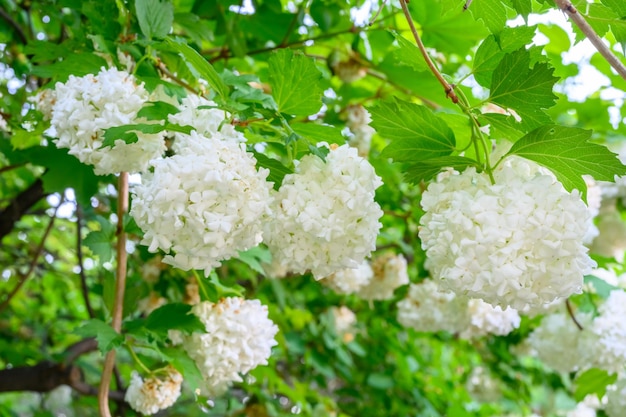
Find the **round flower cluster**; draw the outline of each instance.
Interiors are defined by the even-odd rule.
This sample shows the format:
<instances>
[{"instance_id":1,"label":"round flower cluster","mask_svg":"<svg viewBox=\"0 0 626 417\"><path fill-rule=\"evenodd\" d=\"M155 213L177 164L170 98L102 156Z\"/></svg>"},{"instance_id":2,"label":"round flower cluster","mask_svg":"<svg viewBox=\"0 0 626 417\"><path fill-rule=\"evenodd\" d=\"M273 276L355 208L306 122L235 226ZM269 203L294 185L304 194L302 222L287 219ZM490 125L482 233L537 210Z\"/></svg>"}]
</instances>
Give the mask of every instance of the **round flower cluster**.
<instances>
[{"instance_id":1,"label":"round flower cluster","mask_svg":"<svg viewBox=\"0 0 626 417\"><path fill-rule=\"evenodd\" d=\"M589 213L578 192L568 193L554 177L543 172L537 164L515 157L509 157L494 171L495 184L491 184L489 177L470 167L460 174L447 172L430 185L422 197L422 205L426 213L421 220L420 238L427 257L427 266L435 279L440 280L444 287L471 298L480 298L491 304L519 309L547 304L558 297L566 297L581 290L584 275L590 272L594 264L582 242L588 227Z\"/></svg>"},{"instance_id":2,"label":"round flower cluster","mask_svg":"<svg viewBox=\"0 0 626 417\"><path fill-rule=\"evenodd\" d=\"M530 334L527 340L531 348L541 361L556 371L566 373L588 368L593 360L594 342L594 337L587 329L591 327L591 317L586 315L577 315L577 319L585 330L580 330L569 316L564 313L558 313L543 317L541 324Z\"/></svg>"},{"instance_id":3,"label":"round flower cluster","mask_svg":"<svg viewBox=\"0 0 626 417\"><path fill-rule=\"evenodd\" d=\"M500 306L493 306L480 299L472 299L468 301L468 311L470 320L469 325L461 334L461 337L468 339L475 337L480 337L490 334L503 336L508 334L519 327L521 319L517 311L509 307L503 310Z\"/></svg>"},{"instance_id":4,"label":"round flower cluster","mask_svg":"<svg viewBox=\"0 0 626 417\"><path fill-rule=\"evenodd\" d=\"M346 125L353 135L349 140L349 144L357 149L359 155L365 158L369 155L372 137L375 131L369 124L372 121L370 113L361 105L352 105L347 108L347 118Z\"/></svg>"},{"instance_id":5,"label":"round flower cluster","mask_svg":"<svg viewBox=\"0 0 626 417\"><path fill-rule=\"evenodd\" d=\"M279 328L269 319L267 307L262 305L259 300L247 300L240 298L225 298L216 303L206 301L195 305L191 310L205 325L206 333L195 333L172 338L181 340L184 349L196 363L207 384L200 390L207 396L217 396L223 394L231 383L243 381L240 374L246 373L260 365L266 365L271 352L271 348L277 344L274 338Z\"/></svg>"},{"instance_id":6,"label":"round flower cluster","mask_svg":"<svg viewBox=\"0 0 626 417\"><path fill-rule=\"evenodd\" d=\"M382 225L378 220L384 214L374 199L375 191L382 183L369 162L358 156L356 149L344 145L339 147L332 147L325 161L314 155L305 155L296 167L296 173L285 175L282 185L276 194L273 218L265 226L265 241L275 259L286 266L291 272L302 273L310 270L317 280L344 268L356 268L375 248L376 237Z\"/></svg>"},{"instance_id":7,"label":"round flower cluster","mask_svg":"<svg viewBox=\"0 0 626 417\"><path fill-rule=\"evenodd\" d=\"M352 294L357 292L371 281L374 275L372 268L367 260L365 260L356 268L347 268L337 271L325 278L322 282L331 288L336 292L342 294Z\"/></svg>"},{"instance_id":8,"label":"round flower cluster","mask_svg":"<svg viewBox=\"0 0 626 417\"><path fill-rule=\"evenodd\" d=\"M334 319L334 327L337 334L347 343L354 339L354 326L357 321L356 314L351 310L344 306L339 307L331 307L331 312Z\"/></svg>"},{"instance_id":9,"label":"round flower cluster","mask_svg":"<svg viewBox=\"0 0 626 417\"><path fill-rule=\"evenodd\" d=\"M626 410L626 378L622 378L617 381L611 389L607 390L606 398L607 402L604 409L608 417L624 417L624 410Z\"/></svg>"},{"instance_id":10,"label":"round flower cluster","mask_svg":"<svg viewBox=\"0 0 626 417\"><path fill-rule=\"evenodd\" d=\"M151 377L144 381L134 370L131 376L131 381L125 395L125 400L133 410L145 415L151 415L169 407L175 403L181 393L182 375L172 367L168 367L167 375L163 378Z\"/></svg>"},{"instance_id":11,"label":"round flower cluster","mask_svg":"<svg viewBox=\"0 0 626 417\"><path fill-rule=\"evenodd\" d=\"M104 130L112 127L138 123L137 113L149 98L149 94L142 85L137 85L135 78L126 72L112 68L107 70L103 69L96 75L91 74L81 77L70 76L66 83L56 83L53 100L47 96L41 100L44 113L50 113L52 132L59 138L54 141L59 148L68 148L70 153L84 163L93 165L96 175L112 174L124 171L133 172L141 172L147 168L150 160L160 157L165 150L164 133L154 134L147 134L136 132L138 140L133 143L126 143L118 138L112 147L102 147L104 139ZM46 108L53 102L51 110Z\"/></svg>"},{"instance_id":12,"label":"round flower cluster","mask_svg":"<svg viewBox=\"0 0 626 417\"><path fill-rule=\"evenodd\" d=\"M359 297L368 300L384 300L392 298L396 288L409 283L409 279L407 269L407 260L400 254L388 253L378 257L373 261L371 266L374 274L372 279L365 285L358 290Z\"/></svg>"},{"instance_id":13,"label":"round flower cluster","mask_svg":"<svg viewBox=\"0 0 626 417\"><path fill-rule=\"evenodd\" d=\"M594 362L594 366L612 372L623 372L626 362L626 322L623 317L626 317L626 292L622 290L612 290L605 302L599 308L599 315L594 320L590 330L597 337L595 348L596 353Z\"/></svg>"},{"instance_id":14,"label":"round flower cluster","mask_svg":"<svg viewBox=\"0 0 626 417\"><path fill-rule=\"evenodd\" d=\"M473 368L467 379L465 386L469 394L474 400L482 402L496 402L503 396L497 379L492 376L488 368L482 366L478 366Z\"/></svg>"},{"instance_id":15,"label":"round flower cluster","mask_svg":"<svg viewBox=\"0 0 626 417\"><path fill-rule=\"evenodd\" d=\"M230 140L222 140L217 133L211 138L206 138L194 131L182 138L185 142L180 154L153 161L154 172L144 174L141 185L133 189L134 198L130 213L144 233L142 243L147 245L152 253L160 249L169 254L163 258L163 262L184 270L204 269L206 275L222 261L260 243L262 239L262 218L269 214L271 183L265 182L269 171L265 169L256 170L255 161L251 154L247 153L243 144Z\"/></svg>"},{"instance_id":16,"label":"round flower cluster","mask_svg":"<svg viewBox=\"0 0 626 417\"><path fill-rule=\"evenodd\" d=\"M596 394L590 394L585 397L583 401L578 403L574 409L568 411L565 417L597 417L597 411L601 406L600 401Z\"/></svg>"},{"instance_id":17,"label":"round flower cluster","mask_svg":"<svg viewBox=\"0 0 626 417\"><path fill-rule=\"evenodd\" d=\"M425 280L418 284L411 284L407 297L397 303L398 311L398 322L402 325L419 331L428 332L447 331L453 333L466 329L469 323L467 315L467 298L457 297L454 293L442 291L434 280Z\"/></svg>"},{"instance_id":18,"label":"round flower cluster","mask_svg":"<svg viewBox=\"0 0 626 417\"><path fill-rule=\"evenodd\" d=\"M181 100L179 107L179 112L168 116L168 120L173 123L183 126L191 126L198 134L208 137L212 137L217 131L222 138L226 138L241 142L245 141L245 137L226 121L231 116L223 110L218 109L216 103L196 95L191 94ZM184 144L184 140L174 140L173 148L176 153L183 151ZM177 133L175 138L180 138L182 134Z\"/></svg>"}]
</instances>

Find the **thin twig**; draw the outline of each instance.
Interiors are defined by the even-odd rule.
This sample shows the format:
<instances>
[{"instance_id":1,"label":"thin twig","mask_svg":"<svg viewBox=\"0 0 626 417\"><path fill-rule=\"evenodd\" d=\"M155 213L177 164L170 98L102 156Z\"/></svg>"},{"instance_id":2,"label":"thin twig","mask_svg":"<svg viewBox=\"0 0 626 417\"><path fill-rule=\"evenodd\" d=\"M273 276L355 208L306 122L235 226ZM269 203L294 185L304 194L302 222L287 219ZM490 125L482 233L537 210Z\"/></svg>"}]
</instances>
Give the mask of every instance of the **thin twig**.
<instances>
[{"instance_id":1,"label":"thin twig","mask_svg":"<svg viewBox=\"0 0 626 417\"><path fill-rule=\"evenodd\" d=\"M580 323L576 318L570 301L569 299L566 299L565 304L566 302L566 308L569 315L579 330L584 330L583 326Z\"/></svg>"},{"instance_id":2,"label":"thin twig","mask_svg":"<svg viewBox=\"0 0 626 417\"><path fill-rule=\"evenodd\" d=\"M18 282L11 292L7 294L5 300L0 305L0 311L4 310L9 304L13 297L18 293L20 289L31 275L36 267L38 259L43 251L46 240L52 230L57 214L59 208L64 202L64 197L62 194L59 203L55 208L47 227L29 265L27 272L24 274L19 274Z\"/></svg>"},{"instance_id":3,"label":"thin twig","mask_svg":"<svg viewBox=\"0 0 626 417\"><path fill-rule=\"evenodd\" d=\"M301 11L301 9L298 9L297 13L295 13L293 19L292 19L288 28L282 40L279 45L283 47L287 44L289 39L296 24Z\"/></svg>"},{"instance_id":4,"label":"thin twig","mask_svg":"<svg viewBox=\"0 0 626 417\"><path fill-rule=\"evenodd\" d=\"M160 61L159 61L157 65L157 66L162 73L169 78L173 80L193 94L197 94L197 90L187 83L168 70L166 66Z\"/></svg>"},{"instance_id":5,"label":"thin twig","mask_svg":"<svg viewBox=\"0 0 626 417\"><path fill-rule=\"evenodd\" d=\"M18 163L20 164L16 164L8 165L4 167L0 167L0 173L6 172L11 170L19 168L26 165L26 163Z\"/></svg>"},{"instance_id":6,"label":"thin twig","mask_svg":"<svg viewBox=\"0 0 626 417\"><path fill-rule=\"evenodd\" d=\"M117 264L115 288L115 293L112 316L112 326L115 331L120 332L123 313L123 304L126 281L127 265L126 238L123 228L124 216L128 208L128 172L121 172L118 181L117 227L116 229L117 241L116 250L117 260ZM98 395L98 402L101 417L111 417L108 401L110 384L115 361L116 351L113 349L107 353L104 364Z\"/></svg>"},{"instance_id":7,"label":"thin twig","mask_svg":"<svg viewBox=\"0 0 626 417\"><path fill-rule=\"evenodd\" d=\"M90 302L89 295L89 289L87 285L87 280L85 275L83 263L82 240L81 228L83 219L81 206L76 202L76 230L77 228L76 237L76 243L77 259L79 271L79 278L80 276L82 294L89 317L90 318L94 318L95 314Z\"/></svg>"},{"instance_id":8,"label":"thin twig","mask_svg":"<svg viewBox=\"0 0 626 417\"><path fill-rule=\"evenodd\" d=\"M4 20L14 29L18 36L22 44L27 44L28 40L24 32L17 22L2 8L0 8L0 17Z\"/></svg>"},{"instance_id":9,"label":"thin twig","mask_svg":"<svg viewBox=\"0 0 626 417\"><path fill-rule=\"evenodd\" d=\"M459 99L454 91L454 87L446 81L429 56L421 39L414 24L412 17L408 8L406 0L400 0L401 6L414 38L421 53L429 68L444 88L447 97L451 99L454 104L458 103Z\"/></svg>"},{"instance_id":10,"label":"thin twig","mask_svg":"<svg viewBox=\"0 0 626 417\"><path fill-rule=\"evenodd\" d=\"M555 0L556 5L573 21L590 41L598 51L616 71L620 76L626 80L626 66L617 58L606 44L602 40L594 30L587 22L582 14L567 0Z\"/></svg>"}]
</instances>

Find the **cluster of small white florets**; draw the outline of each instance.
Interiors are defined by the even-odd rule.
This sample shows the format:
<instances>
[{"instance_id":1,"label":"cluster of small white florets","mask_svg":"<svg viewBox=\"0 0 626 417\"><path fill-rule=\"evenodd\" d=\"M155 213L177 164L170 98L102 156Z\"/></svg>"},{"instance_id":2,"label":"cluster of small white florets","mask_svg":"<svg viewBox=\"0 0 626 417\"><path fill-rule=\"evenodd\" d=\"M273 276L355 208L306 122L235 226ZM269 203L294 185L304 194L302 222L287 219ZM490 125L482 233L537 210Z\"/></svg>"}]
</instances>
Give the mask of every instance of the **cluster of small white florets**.
<instances>
[{"instance_id":1,"label":"cluster of small white florets","mask_svg":"<svg viewBox=\"0 0 626 417\"><path fill-rule=\"evenodd\" d=\"M439 280L443 286L461 295L482 299L490 304L521 309L527 306L541 306L559 297L566 297L581 290L584 275L590 272L594 265L581 241L588 229L589 213L578 192L568 193L554 177L543 172L537 164L517 157L509 157L494 171L495 184L491 184L488 174L478 173L471 167L460 174L447 172L430 185L422 197L422 205L426 213L421 220L420 238L427 255L427 266L435 279Z\"/></svg>"},{"instance_id":2,"label":"cluster of small white florets","mask_svg":"<svg viewBox=\"0 0 626 417\"><path fill-rule=\"evenodd\" d=\"M597 410L602 407L599 398L594 394L590 394L585 397L582 402L579 402L574 409L568 411L565 417L597 417Z\"/></svg>"},{"instance_id":3,"label":"cluster of small white florets","mask_svg":"<svg viewBox=\"0 0 626 417\"><path fill-rule=\"evenodd\" d=\"M606 405L604 406L604 410L608 417L623 417L626 409L626 378L621 378L611 387L607 390L606 397Z\"/></svg>"},{"instance_id":4,"label":"cluster of small white florets","mask_svg":"<svg viewBox=\"0 0 626 417\"><path fill-rule=\"evenodd\" d=\"M168 116L168 120L173 123L183 126L190 126L195 129L197 133L203 136L210 137L219 132L221 138L226 139L231 139L240 142L244 142L245 138L241 133L235 130L233 125L226 122L230 115L226 111L218 109L216 103L199 96L191 94L183 98L179 106L179 112ZM182 144L179 140L174 142L173 147L176 153L180 153L184 145L184 139ZM177 137L181 134L176 134Z\"/></svg>"},{"instance_id":5,"label":"cluster of small white florets","mask_svg":"<svg viewBox=\"0 0 626 417\"><path fill-rule=\"evenodd\" d=\"M243 381L240 374L245 374L259 365L266 365L271 352L271 348L277 344L274 338L279 328L269 319L267 307L261 304L259 300L247 300L240 298L225 298L216 303L206 301L195 305L191 310L205 325L206 333L194 333L190 335L171 335L173 340L180 341L184 349L196 363L207 384L200 390L207 396L217 396L223 394L231 383Z\"/></svg>"},{"instance_id":6,"label":"cluster of small white florets","mask_svg":"<svg viewBox=\"0 0 626 417\"><path fill-rule=\"evenodd\" d=\"M418 284L412 284L406 298L398 302L398 322L404 326L427 332L446 331L455 333L460 332L461 337L466 338L482 337L490 334L497 335L506 335L519 326L521 319L517 310L510 308L503 310L498 306L493 306L479 299L468 299L441 288L436 281L428 279Z\"/></svg>"},{"instance_id":7,"label":"cluster of small white florets","mask_svg":"<svg viewBox=\"0 0 626 417\"><path fill-rule=\"evenodd\" d=\"M336 292L342 294L352 294L357 292L371 281L374 275L372 268L369 261L365 260L356 268L345 268L333 273L322 280L324 284L331 288Z\"/></svg>"},{"instance_id":8,"label":"cluster of small white florets","mask_svg":"<svg viewBox=\"0 0 626 417\"><path fill-rule=\"evenodd\" d=\"M57 83L53 92L41 96L42 112L49 115L52 129L51 133L59 138L54 140L59 148L69 148L69 153L75 156L82 162L94 166L94 172L99 175L111 174L124 171L133 172L140 172L146 169L150 160L160 157L165 150L164 133L152 134L137 133L138 140L134 143L126 143L118 138L112 147L102 147L105 130L112 127L138 123L137 116L140 109L149 98L149 94L142 85L138 85L133 76L126 72L112 68L107 70L103 69L96 75L91 74L81 77L70 76L66 83Z\"/></svg>"},{"instance_id":9,"label":"cluster of small white florets","mask_svg":"<svg viewBox=\"0 0 626 417\"><path fill-rule=\"evenodd\" d=\"M503 396L497 379L493 377L488 369L482 366L475 366L472 370L466 382L465 387L472 398L477 401L484 402L493 402L497 401Z\"/></svg>"},{"instance_id":10,"label":"cluster of small white florets","mask_svg":"<svg viewBox=\"0 0 626 417\"><path fill-rule=\"evenodd\" d=\"M565 313L556 313L544 317L541 323L530 335L527 340L532 352L544 363L556 371L566 373L589 368L594 358L594 337L588 329L592 327L592 318L588 315L578 314L577 319L583 330L579 329L570 316Z\"/></svg>"},{"instance_id":11,"label":"cluster of small white florets","mask_svg":"<svg viewBox=\"0 0 626 417\"><path fill-rule=\"evenodd\" d=\"M354 326L357 321L357 317L355 313L346 306L342 306L340 307L332 307L330 309L334 319L334 328L337 334L346 342L353 340L354 336L353 334Z\"/></svg>"},{"instance_id":12,"label":"cluster of small white florets","mask_svg":"<svg viewBox=\"0 0 626 417\"><path fill-rule=\"evenodd\" d=\"M373 277L362 287L358 291L358 297L368 300L384 300L392 298L395 289L410 282L407 269L407 262L402 254L387 253L379 256L372 261L371 265L373 272Z\"/></svg>"},{"instance_id":13,"label":"cluster of small white florets","mask_svg":"<svg viewBox=\"0 0 626 417\"><path fill-rule=\"evenodd\" d=\"M144 380L134 370L131 376L131 381L125 395L125 399L132 409L145 415L151 415L156 413L173 405L181 394L181 386L183 379L182 375L174 369L169 366L166 377L161 377L153 376Z\"/></svg>"},{"instance_id":14,"label":"cluster of small white florets","mask_svg":"<svg viewBox=\"0 0 626 417\"><path fill-rule=\"evenodd\" d=\"M349 144L357 149L360 156L367 157L370 151L372 135L376 132L369 124L372 121L370 113L361 105L352 105L347 108L347 118L346 125L353 135L349 140Z\"/></svg>"},{"instance_id":15,"label":"cluster of small white florets","mask_svg":"<svg viewBox=\"0 0 626 417\"><path fill-rule=\"evenodd\" d=\"M503 310L500 306L493 306L480 299L472 299L468 301L468 309L469 325L461 332L460 336L467 339L484 336L490 334L503 336L509 334L515 329L519 327L521 319L517 310L509 307Z\"/></svg>"},{"instance_id":16,"label":"cluster of small white florets","mask_svg":"<svg viewBox=\"0 0 626 417\"><path fill-rule=\"evenodd\" d=\"M297 164L295 173L286 175L276 195L272 219L265 224L265 241L275 259L293 273L303 273L310 270L317 280L344 268L356 268L375 248L375 242L381 224L378 220L384 214L374 199L375 191L382 183L369 162L358 156L356 149L344 146L332 147L325 161L314 155L306 155Z\"/></svg>"},{"instance_id":17,"label":"cluster of small white florets","mask_svg":"<svg viewBox=\"0 0 626 417\"><path fill-rule=\"evenodd\" d=\"M626 292L622 290L613 290L605 301L599 308L599 315L593 320L593 325L589 327L591 332L596 336L594 362L594 366L611 372L623 372L626 364L626 322L624 319L626 316Z\"/></svg>"},{"instance_id":18,"label":"cluster of small white florets","mask_svg":"<svg viewBox=\"0 0 626 417\"><path fill-rule=\"evenodd\" d=\"M169 254L162 261L184 270L195 269L204 269L206 274L224 260L260 243L262 239L262 218L270 213L269 209L271 184L266 181L269 171L265 169L256 170L254 157L245 151L245 145L235 141L223 138L216 132L211 139L192 131L189 135L180 135L181 146L179 154L153 161L154 172L143 175L142 184L133 189L134 198L130 213L144 233L142 243L147 245L152 253L160 249Z\"/></svg>"},{"instance_id":19,"label":"cluster of small white florets","mask_svg":"<svg viewBox=\"0 0 626 417\"><path fill-rule=\"evenodd\" d=\"M467 298L457 297L454 293L441 289L434 280L425 280L418 284L411 284L406 298L397 303L398 311L398 322L402 325L419 331L428 332L446 331L454 333L464 330L469 324L469 319L467 315Z\"/></svg>"}]
</instances>

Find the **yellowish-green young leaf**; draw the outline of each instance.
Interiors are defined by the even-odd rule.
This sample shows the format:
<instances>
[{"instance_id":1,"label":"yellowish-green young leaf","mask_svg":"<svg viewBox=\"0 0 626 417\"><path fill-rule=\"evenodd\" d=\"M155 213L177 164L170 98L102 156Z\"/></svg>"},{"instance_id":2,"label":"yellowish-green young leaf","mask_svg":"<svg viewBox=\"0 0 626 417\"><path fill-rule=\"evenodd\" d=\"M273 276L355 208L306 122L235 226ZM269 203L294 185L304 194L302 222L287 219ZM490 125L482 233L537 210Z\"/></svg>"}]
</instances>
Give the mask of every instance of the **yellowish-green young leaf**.
<instances>
[{"instance_id":1,"label":"yellowish-green young leaf","mask_svg":"<svg viewBox=\"0 0 626 417\"><path fill-rule=\"evenodd\" d=\"M454 133L443 120L439 119L433 112L424 106L408 102L396 98L392 101L384 101L368 109L372 115L372 125L382 137L392 141L383 151L381 156L391 158L398 162L413 162L448 155L453 152L456 144Z\"/></svg>"},{"instance_id":2,"label":"yellowish-green young leaf","mask_svg":"<svg viewBox=\"0 0 626 417\"><path fill-rule=\"evenodd\" d=\"M582 129L551 125L547 125L534 130L517 141L507 154L520 156L533 161L551 170L568 191L575 189L580 190L584 201L586 197L586 186L582 175L590 175L597 180L604 181L613 181L615 175L626 175L626 168L613 153L604 146L588 142L592 131Z\"/></svg>"},{"instance_id":3,"label":"yellowish-green young leaf","mask_svg":"<svg viewBox=\"0 0 626 417\"><path fill-rule=\"evenodd\" d=\"M602 398L606 392L607 386L614 383L617 379L617 374L609 374L607 371L595 368L592 368L577 376L575 383L575 389L574 396L577 401L582 401L588 394L596 394L598 398Z\"/></svg>"},{"instance_id":4,"label":"yellowish-green young leaf","mask_svg":"<svg viewBox=\"0 0 626 417\"><path fill-rule=\"evenodd\" d=\"M398 43L398 49L391 52L396 63L411 67L416 71L420 72L429 70L428 66L416 44L394 31L390 31Z\"/></svg>"},{"instance_id":5,"label":"yellowish-green young leaf","mask_svg":"<svg viewBox=\"0 0 626 417\"><path fill-rule=\"evenodd\" d=\"M493 73L490 89L489 101L499 105L506 109L510 108L516 111L522 119L521 123L528 130L544 124L551 124L551 119L543 110L553 106L556 98L552 91L554 85L559 78L553 76L553 69L545 63L537 63L531 68L531 57L528 50L521 48L515 52L505 55L496 68Z\"/></svg>"},{"instance_id":6,"label":"yellowish-green young leaf","mask_svg":"<svg viewBox=\"0 0 626 417\"><path fill-rule=\"evenodd\" d=\"M309 116L319 111L322 105L322 95L323 89L321 83L322 75L316 67L313 59L288 49L281 49L272 54L268 61L269 69L269 83L272 88L272 94L278 107L278 112L298 116Z\"/></svg>"},{"instance_id":7,"label":"yellowish-green young leaf","mask_svg":"<svg viewBox=\"0 0 626 417\"><path fill-rule=\"evenodd\" d=\"M472 3L469 9L476 20L477 19L483 20L483 21L491 33L496 34L500 32L505 27L507 19L507 12L505 6L501 0L481 0Z\"/></svg>"},{"instance_id":8,"label":"yellowish-green young leaf","mask_svg":"<svg viewBox=\"0 0 626 417\"><path fill-rule=\"evenodd\" d=\"M159 39L163 38L168 34L172 27L174 19L174 7L170 0L135 0L135 7L138 23L143 34L149 39Z\"/></svg>"}]
</instances>

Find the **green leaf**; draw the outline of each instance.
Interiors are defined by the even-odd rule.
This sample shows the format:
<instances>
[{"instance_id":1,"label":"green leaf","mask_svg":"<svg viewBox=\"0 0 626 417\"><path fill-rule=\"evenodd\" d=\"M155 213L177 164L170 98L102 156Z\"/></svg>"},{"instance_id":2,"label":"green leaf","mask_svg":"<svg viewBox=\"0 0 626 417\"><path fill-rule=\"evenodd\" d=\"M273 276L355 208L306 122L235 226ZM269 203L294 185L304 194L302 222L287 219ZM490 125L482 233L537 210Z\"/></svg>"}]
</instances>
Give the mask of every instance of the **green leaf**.
<instances>
[{"instance_id":1,"label":"green leaf","mask_svg":"<svg viewBox=\"0 0 626 417\"><path fill-rule=\"evenodd\" d=\"M105 262L110 261L113 255L113 250L112 243L115 233L115 228L108 220L101 216L97 216L96 219L100 225L100 230L90 232L83 240L83 245L89 248L93 254L99 257L100 262Z\"/></svg>"},{"instance_id":2,"label":"green leaf","mask_svg":"<svg viewBox=\"0 0 626 417\"><path fill-rule=\"evenodd\" d=\"M368 109L372 115L372 121L371 126L377 130L378 134L385 138L390 139L391 143L383 151L381 156L393 158L397 162L413 162L448 155L454 150L456 144L454 134L450 128L430 110L423 106L395 98L393 101L384 101Z\"/></svg>"},{"instance_id":3,"label":"green leaf","mask_svg":"<svg viewBox=\"0 0 626 417\"><path fill-rule=\"evenodd\" d=\"M163 38L168 34L172 27L174 19L174 7L170 0L135 0L135 7L138 23L143 34L149 39L159 39Z\"/></svg>"},{"instance_id":4,"label":"green leaf","mask_svg":"<svg viewBox=\"0 0 626 417\"><path fill-rule=\"evenodd\" d=\"M273 188L278 190L282 182L285 175L293 173L293 170L287 167L277 160L269 157L261 153L254 151L253 153L258 165L265 168L269 169L270 173L266 180L274 183Z\"/></svg>"},{"instance_id":5,"label":"green leaf","mask_svg":"<svg viewBox=\"0 0 626 417\"><path fill-rule=\"evenodd\" d=\"M479 166L476 161L462 156L445 156L424 160L407 167L405 173L405 180L412 183L418 183L423 180L428 181L438 174L443 168L450 167L460 171L470 166Z\"/></svg>"},{"instance_id":6,"label":"green leaf","mask_svg":"<svg viewBox=\"0 0 626 417\"><path fill-rule=\"evenodd\" d=\"M205 79L221 98L225 100L228 95L229 91L227 86L210 63L195 50L186 44L181 40L174 40L167 38L164 41L167 46L171 47L179 53L185 60L188 65L196 71L201 78Z\"/></svg>"},{"instance_id":7,"label":"green leaf","mask_svg":"<svg viewBox=\"0 0 626 417\"><path fill-rule=\"evenodd\" d=\"M367 378L366 384L374 388L380 389L382 390L390 388L394 386L394 380L391 376L380 373L370 373Z\"/></svg>"},{"instance_id":8,"label":"green leaf","mask_svg":"<svg viewBox=\"0 0 626 417\"><path fill-rule=\"evenodd\" d=\"M122 140L127 144L135 143L139 140L136 132L141 132L147 134L155 134L161 132L167 128L163 125L159 124L133 124L131 125L127 125L117 126L106 129L103 136L104 138L101 148L108 147L108 146L112 147L115 145L115 141Z\"/></svg>"},{"instance_id":9,"label":"green leaf","mask_svg":"<svg viewBox=\"0 0 626 417\"><path fill-rule=\"evenodd\" d=\"M36 76L44 78L50 78L60 82L65 82L71 74L78 77L90 74L97 74L102 67L107 67L108 65L105 59L91 53L76 53L70 55L61 61L51 64L34 67L31 73Z\"/></svg>"},{"instance_id":10,"label":"green leaf","mask_svg":"<svg viewBox=\"0 0 626 417\"><path fill-rule=\"evenodd\" d=\"M524 19L527 19L528 15L532 12L532 7L531 0L510 0L510 2L513 7L518 13L524 17Z\"/></svg>"},{"instance_id":11,"label":"green leaf","mask_svg":"<svg viewBox=\"0 0 626 417\"><path fill-rule=\"evenodd\" d=\"M548 125L535 129L517 141L506 155L517 155L533 161L551 170L568 191L575 189L581 190L583 200L586 200L586 186L582 176L586 174L600 181L614 181L614 175L626 175L626 167L619 160L616 155L604 146L588 142L591 135L591 131L575 128L552 125Z\"/></svg>"},{"instance_id":12,"label":"green leaf","mask_svg":"<svg viewBox=\"0 0 626 417\"><path fill-rule=\"evenodd\" d=\"M476 20L477 19L483 20L483 21L491 33L497 34L505 27L507 19L506 9L501 0L481 0L472 3L469 9Z\"/></svg>"},{"instance_id":13,"label":"green leaf","mask_svg":"<svg viewBox=\"0 0 626 417\"><path fill-rule=\"evenodd\" d=\"M520 26L515 28L506 28L499 33L498 37L491 35L482 42L476 52L473 65L473 74L479 84L486 87L490 86L492 75L494 71L506 53L515 51L526 45L531 43L535 33L535 27Z\"/></svg>"},{"instance_id":14,"label":"green leaf","mask_svg":"<svg viewBox=\"0 0 626 417\"><path fill-rule=\"evenodd\" d=\"M161 353L167 357L171 365L175 368L183 375L185 383L189 386L189 388L193 391L201 387L206 383L194 360L190 358L188 354L180 347L173 347L161 349Z\"/></svg>"},{"instance_id":15,"label":"green leaf","mask_svg":"<svg viewBox=\"0 0 626 417\"><path fill-rule=\"evenodd\" d=\"M597 277L593 275L585 275L584 280L585 284L591 284L594 288L596 293L603 299L607 299L611 291L615 290L619 290L620 288L612 285L603 279Z\"/></svg>"},{"instance_id":16,"label":"green leaf","mask_svg":"<svg viewBox=\"0 0 626 417\"><path fill-rule=\"evenodd\" d=\"M516 111L522 119L522 125L529 129L552 122L550 118L543 110L553 106L556 98L551 89L559 78L552 76L553 70L544 63L537 63L531 70L530 65L530 53L525 49L520 49L512 53L505 55L493 73L490 89L489 101L499 105L505 109L510 108Z\"/></svg>"},{"instance_id":17,"label":"green leaf","mask_svg":"<svg viewBox=\"0 0 626 417\"><path fill-rule=\"evenodd\" d=\"M497 113L484 113L477 117L482 126L490 125L490 138L495 139L506 139L514 143L518 139L523 136L523 132L518 129L521 129L520 123L517 122L513 116Z\"/></svg>"},{"instance_id":18,"label":"green leaf","mask_svg":"<svg viewBox=\"0 0 626 417\"><path fill-rule=\"evenodd\" d=\"M257 246L244 251L240 251L237 258L241 261L248 265L250 268L264 276L266 275L265 271L262 266L262 263L270 264L272 259L271 253L266 247L262 246Z\"/></svg>"},{"instance_id":19,"label":"green leaf","mask_svg":"<svg viewBox=\"0 0 626 417\"><path fill-rule=\"evenodd\" d=\"M391 53L397 64L411 67L418 72L425 71L429 71L428 66L417 46L412 42L400 35L394 31L390 31L398 43L399 48L392 51Z\"/></svg>"},{"instance_id":20,"label":"green leaf","mask_svg":"<svg viewBox=\"0 0 626 417\"><path fill-rule=\"evenodd\" d=\"M584 397L590 394L596 394L600 399L605 395L607 386L614 383L617 379L617 374L610 374L605 370L594 368L592 368L579 375L575 381L575 387L574 398L578 401L582 401Z\"/></svg>"},{"instance_id":21,"label":"green leaf","mask_svg":"<svg viewBox=\"0 0 626 417\"><path fill-rule=\"evenodd\" d=\"M625 18L626 16L626 3L622 0L601 0L602 3L606 6L613 10L617 16L621 18Z\"/></svg>"},{"instance_id":22,"label":"green leaf","mask_svg":"<svg viewBox=\"0 0 626 417\"><path fill-rule=\"evenodd\" d=\"M291 123L290 126L297 134L309 140L312 144L316 144L321 141L329 143L341 144L345 144L345 138L341 133L340 129L332 126L317 124L319 123Z\"/></svg>"},{"instance_id":23,"label":"green leaf","mask_svg":"<svg viewBox=\"0 0 626 417\"><path fill-rule=\"evenodd\" d=\"M98 344L98 348L103 355L110 350L120 346L124 340L123 336L114 330L112 327L101 320L97 319L92 319L87 321L84 325L76 329L74 333L83 337L95 337Z\"/></svg>"},{"instance_id":24,"label":"green leaf","mask_svg":"<svg viewBox=\"0 0 626 417\"><path fill-rule=\"evenodd\" d=\"M167 336L168 330L173 329L180 330L188 334L192 333L196 331L201 332L206 332L205 327L198 317L191 313L192 306L187 304L179 303L169 303L158 308L151 313L146 319L145 325L146 329L163 336Z\"/></svg>"},{"instance_id":25,"label":"green leaf","mask_svg":"<svg viewBox=\"0 0 626 417\"><path fill-rule=\"evenodd\" d=\"M180 110L179 108L169 103L161 101L157 101L153 102L149 102L145 103L143 107L138 111L137 117L141 118L145 118L148 120L167 120L167 116L178 113Z\"/></svg>"},{"instance_id":26,"label":"green leaf","mask_svg":"<svg viewBox=\"0 0 626 417\"><path fill-rule=\"evenodd\" d=\"M313 59L305 56L301 53L295 53L289 49L282 49L273 53L268 61L269 69L269 83L272 88L272 94L278 107L278 112L299 116L307 116L318 112L322 105L322 95L323 89L321 83L322 75L316 67Z\"/></svg>"}]
</instances>

